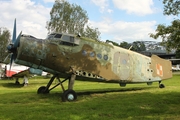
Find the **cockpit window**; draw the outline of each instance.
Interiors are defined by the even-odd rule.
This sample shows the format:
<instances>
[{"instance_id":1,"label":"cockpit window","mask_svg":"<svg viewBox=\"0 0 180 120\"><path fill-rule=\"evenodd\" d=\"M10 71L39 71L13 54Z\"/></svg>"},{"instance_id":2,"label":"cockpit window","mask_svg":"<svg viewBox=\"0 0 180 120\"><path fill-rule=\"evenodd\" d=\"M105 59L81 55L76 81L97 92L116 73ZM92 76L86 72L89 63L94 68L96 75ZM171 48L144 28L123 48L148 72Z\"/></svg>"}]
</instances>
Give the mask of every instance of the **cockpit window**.
<instances>
[{"instance_id":1,"label":"cockpit window","mask_svg":"<svg viewBox=\"0 0 180 120\"><path fill-rule=\"evenodd\" d=\"M75 46L79 45L79 42L80 40L72 35L68 35L56 33L51 33L53 34L48 35L46 39L48 39L52 41L53 42L57 42L62 45L71 46Z\"/></svg>"},{"instance_id":2,"label":"cockpit window","mask_svg":"<svg viewBox=\"0 0 180 120\"><path fill-rule=\"evenodd\" d=\"M62 34L53 33L49 35L48 34L47 39L52 39L52 40L56 39L60 39L62 36Z\"/></svg>"},{"instance_id":3,"label":"cockpit window","mask_svg":"<svg viewBox=\"0 0 180 120\"><path fill-rule=\"evenodd\" d=\"M55 33L51 33L53 34L48 35L46 39L50 39L54 37Z\"/></svg>"},{"instance_id":4,"label":"cockpit window","mask_svg":"<svg viewBox=\"0 0 180 120\"><path fill-rule=\"evenodd\" d=\"M60 43L60 44L70 46L74 46L75 45L74 40L74 36L63 35L62 40Z\"/></svg>"},{"instance_id":5,"label":"cockpit window","mask_svg":"<svg viewBox=\"0 0 180 120\"><path fill-rule=\"evenodd\" d=\"M62 34L57 34L53 37L56 38L61 38Z\"/></svg>"},{"instance_id":6,"label":"cockpit window","mask_svg":"<svg viewBox=\"0 0 180 120\"><path fill-rule=\"evenodd\" d=\"M63 35L62 40L69 42L74 42L74 37L72 36Z\"/></svg>"}]
</instances>

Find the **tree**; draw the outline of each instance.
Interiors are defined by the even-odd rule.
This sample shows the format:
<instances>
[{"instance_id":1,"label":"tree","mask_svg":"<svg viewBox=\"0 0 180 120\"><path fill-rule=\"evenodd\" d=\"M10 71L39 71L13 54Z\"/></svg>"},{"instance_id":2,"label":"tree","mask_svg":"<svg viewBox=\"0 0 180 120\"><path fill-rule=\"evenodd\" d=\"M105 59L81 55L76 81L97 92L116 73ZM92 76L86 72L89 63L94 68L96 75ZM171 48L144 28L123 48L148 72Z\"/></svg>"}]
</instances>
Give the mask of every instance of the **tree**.
<instances>
[{"instance_id":1,"label":"tree","mask_svg":"<svg viewBox=\"0 0 180 120\"><path fill-rule=\"evenodd\" d=\"M116 46L119 46L119 44L115 42L110 40L106 40L107 43L111 43Z\"/></svg>"},{"instance_id":2,"label":"tree","mask_svg":"<svg viewBox=\"0 0 180 120\"><path fill-rule=\"evenodd\" d=\"M151 37L155 39L156 39L160 37L162 38L162 43L165 47L166 45L167 50L170 51L173 49L177 50L178 49L180 48L180 21L179 19L175 19L175 20L171 22L171 25L167 26L163 24L159 24L156 29L156 33L155 34L151 33L150 36ZM180 12L180 1L178 0L163 0L164 8L164 15L176 15L178 16Z\"/></svg>"},{"instance_id":3,"label":"tree","mask_svg":"<svg viewBox=\"0 0 180 120\"><path fill-rule=\"evenodd\" d=\"M166 47L168 51L171 51L171 49L175 49L180 48L180 40L179 42L180 38L180 20L174 20L171 25L167 26L166 26L162 24L158 25L158 26L156 30L156 34L151 34L150 37L152 37L156 39L159 37L163 38L162 39L162 45L163 43Z\"/></svg>"},{"instance_id":4,"label":"tree","mask_svg":"<svg viewBox=\"0 0 180 120\"><path fill-rule=\"evenodd\" d=\"M8 54L8 52L6 52L8 43L9 43L10 39L10 31L5 28L0 28L0 61L4 61L5 58Z\"/></svg>"},{"instance_id":5,"label":"tree","mask_svg":"<svg viewBox=\"0 0 180 120\"><path fill-rule=\"evenodd\" d=\"M178 0L163 0L164 8L164 12L163 10L164 15L178 15L180 12L180 1Z\"/></svg>"},{"instance_id":6,"label":"tree","mask_svg":"<svg viewBox=\"0 0 180 120\"><path fill-rule=\"evenodd\" d=\"M138 52L146 51L146 47L143 41L136 41L132 43L132 49L131 50Z\"/></svg>"},{"instance_id":7,"label":"tree","mask_svg":"<svg viewBox=\"0 0 180 120\"><path fill-rule=\"evenodd\" d=\"M99 28L96 28L94 29L87 25L87 28L86 26L84 33L83 31L82 36L87 37L93 39L99 40L100 33L98 29Z\"/></svg>"},{"instance_id":8,"label":"tree","mask_svg":"<svg viewBox=\"0 0 180 120\"><path fill-rule=\"evenodd\" d=\"M94 29L89 27L87 24L88 22L88 16L86 11L82 9L79 5L73 4L71 4L65 0L55 0L55 2L52 9L51 8L50 15L51 19L47 23L46 28L48 29L49 33L52 32L59 32L64 33L77 34L86 35L84 36L89 37L90 34L90 38L97 39L99 39L98 38L100 34L98 33L100 33L97 28Z\"/></svg>"},{"instance_id":9,"label":"tree","mask_svg":"<svg viewBox=\"0 0 180 120\"><path fill-rule=\"evenodd\" d=\"M128 49L131 47L131 44L124 41L122 42L121 42L119 46L123 48Z\"/></svg>"}]
</instances>

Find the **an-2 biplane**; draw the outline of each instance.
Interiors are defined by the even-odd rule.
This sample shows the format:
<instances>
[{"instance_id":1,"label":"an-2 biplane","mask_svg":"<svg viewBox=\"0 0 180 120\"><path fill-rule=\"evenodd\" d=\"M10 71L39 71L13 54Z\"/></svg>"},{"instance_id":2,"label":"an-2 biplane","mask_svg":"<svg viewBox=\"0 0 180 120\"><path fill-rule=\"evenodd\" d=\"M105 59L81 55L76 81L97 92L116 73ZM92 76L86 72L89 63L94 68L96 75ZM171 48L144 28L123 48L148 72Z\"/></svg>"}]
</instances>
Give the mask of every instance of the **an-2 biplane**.
<instances>
[{"instance_id":1,"label":"an-2 biplane","mask_svg":"<svg viewBox=\"0 0 180 120\"><path fill-rule=\"evenodd\" d=\"M159 88L165 87L161 82L161 81L172 77L172 73L171 62L167 60L162 59L155 55L148 57L130 50L124 49L120 47L115 46L111 44L87 38L76 35L57 33L52 33L48 35L46 39L38 39L30 35L22 35L22 31L16 39L16 22L15 20L13 33L12 44L9 44L7 48L10 53L13 53L11 58L15 63L27 66L33 68L42 70L53 74L53 76L50 80L47 86L43 86L38 89L37 93L49 93L53 89L59 85L63 86L62 87L63 93L62 97L64 101L74 101L77 97L76 93L73 89L75 79L82 80L87 80L99 82L103 82L118 83L122 86L126 86L126 84L131 83L146 83L149 85L155 82L159 82ZM52 87L50 86L56 77L59 81L58 84ZM67 80L69 80L67 90L64 89L63 84ZM61 82L60 77L66 78Z\"/></svg>"}]
</instances>

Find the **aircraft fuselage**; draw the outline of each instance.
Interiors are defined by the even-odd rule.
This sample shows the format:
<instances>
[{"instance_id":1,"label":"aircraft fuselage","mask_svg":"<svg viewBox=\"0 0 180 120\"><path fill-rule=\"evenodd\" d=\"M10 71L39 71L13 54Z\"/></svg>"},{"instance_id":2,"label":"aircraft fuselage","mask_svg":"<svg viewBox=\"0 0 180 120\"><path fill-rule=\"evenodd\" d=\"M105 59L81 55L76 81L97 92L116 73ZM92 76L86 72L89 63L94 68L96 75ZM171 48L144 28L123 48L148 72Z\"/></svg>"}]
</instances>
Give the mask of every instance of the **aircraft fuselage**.
<instances>
[{"instance_id":1,"label":"aircraft fuselage","mask_svg":"<svg viewBox=\"0 0 180 120\"><path fill-rule=\"evenodd\" d=\"M132 51L103 42L82 37L66 34L53 33L49 35L46 39L38 39L31 36L22 35L20 40L20 44L17 50L17 57L15 61L16 63L35 68L41 69L44 71L54 74L68 74L72 72L76 72L77 76L95 79L99 79L107 81L114 81L122 83L147 82L161 81L161 80L170 78L172 77L171 62L167 60L162 59L154 55L152 57L148 57Z\"/></svg>"}]
</instances>

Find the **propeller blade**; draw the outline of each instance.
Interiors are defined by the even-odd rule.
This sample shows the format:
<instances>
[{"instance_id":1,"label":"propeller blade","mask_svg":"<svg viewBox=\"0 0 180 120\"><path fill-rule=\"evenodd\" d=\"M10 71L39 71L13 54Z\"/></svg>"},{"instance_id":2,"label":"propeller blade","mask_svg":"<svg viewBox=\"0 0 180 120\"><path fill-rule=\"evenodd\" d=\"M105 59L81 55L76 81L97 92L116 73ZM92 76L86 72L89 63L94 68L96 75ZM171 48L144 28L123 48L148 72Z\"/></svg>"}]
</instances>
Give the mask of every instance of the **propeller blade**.
<instances>
[{"instance_id":1,"label":"propeller blade","mask_svg":"<svg viewBox=\"0 0 180 120\"><path fill-rule=\"evenodd\" d=\"M9 52L9 53L13 53L11 54L10 63L10 69L11 71L11 67L14 60L16 59L17 55L17 48L19 44L22 32L23 31L20 32L16 40L16 18L14 21L13 35L12 38L12 43L7 46L7 48Z\"/></svg>"},{"instance_id":2,"label":"propeller blade","mask_svg":"<svg viewBox=\"0 0 180 120\"><path fill-rule=\"evenodd\" d=\"M13 34L12 39L12 43L15 43L16 39L16 20L15 18L14 23Z\"/></svg>"},{"instance_id":3,"label":"propeller blade","mask_svg":"<svg viewBox=\"0 0 180 120\"><path fill-rule=\"evenodd\" d=\"M21 37L22 31L21 31L16 40L14 44L14 48L17 48L19 44L20 39Z\"/></svg>"},{"instance_id":4,"label":"propeller blade","mask_svg":"<svg viewBox=\"0 0 180 120\"><path fill-rule=\"evenodd\" d=\"M13 61L13 54L11 54L10 65L9 70L10 72L11 68Z\"/></svg>"},{"instance_id":5,"label":"propeller blade","mask_svg":"<svg viewBox=\"0 0 180 120\"><path fill-rule=\"evenodd\" d=\"M13 63L17 56L17 55L18 54L15 53L11 54L10 67L9 72L11 69L11 67Z\"/></svg>"}]
</instances>

